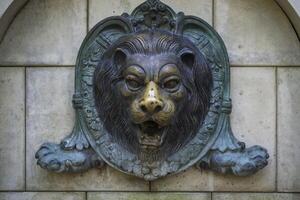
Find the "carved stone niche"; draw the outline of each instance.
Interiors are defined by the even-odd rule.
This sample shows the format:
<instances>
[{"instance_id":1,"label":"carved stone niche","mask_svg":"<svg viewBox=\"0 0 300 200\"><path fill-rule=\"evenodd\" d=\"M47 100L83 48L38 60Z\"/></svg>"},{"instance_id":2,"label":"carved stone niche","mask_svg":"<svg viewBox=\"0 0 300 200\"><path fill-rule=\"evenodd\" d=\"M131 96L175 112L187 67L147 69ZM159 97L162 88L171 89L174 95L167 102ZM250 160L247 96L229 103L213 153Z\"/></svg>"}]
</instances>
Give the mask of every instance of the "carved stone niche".
<instances>
[{"instance_id":1,"label":"carved stone niche","mask_svg":"<svg viewBox=\"0 0 300 200\"><path fill-rule=\"evenodd\" d=\"M157 0L148 0L136 8L130 15L125 13L120 16L109 17L101 21L88 33L81 46L76 63L75 93L73 97L73 103L76 114L75 126L71 134L62 140L61 144L46 143L42 145L36 154L37 162L41 167L54 172L81 172L93 167L101 167L106 164L125 173L137 176L146 180L152 180L184 170L191 166L195 165L200 168L211 169L221 173L230 173L240 176L251 175L266 166L269 155L265 149L259 146L254 146L247 148L243 142L239 142L233 135L230 125L231 104L230 95L230 71L228 57L224 43L218 34L211 26L201 19L194 16L186 16L181 12L177 14L168 6Z\"/></svg>"}]
</instances>

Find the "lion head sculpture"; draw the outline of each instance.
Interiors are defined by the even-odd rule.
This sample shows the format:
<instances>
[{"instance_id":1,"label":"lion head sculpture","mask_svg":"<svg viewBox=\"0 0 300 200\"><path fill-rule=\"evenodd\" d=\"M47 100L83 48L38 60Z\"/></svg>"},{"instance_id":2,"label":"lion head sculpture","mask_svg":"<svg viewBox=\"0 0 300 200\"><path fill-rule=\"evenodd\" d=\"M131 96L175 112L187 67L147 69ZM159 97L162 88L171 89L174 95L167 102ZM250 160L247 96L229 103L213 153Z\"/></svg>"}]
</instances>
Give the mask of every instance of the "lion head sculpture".
<instances>
[{"instance_id":1,"label":"lion head sculpture","mask_svg":"<svg viewBox=\"0 0 300 200\"><path fill-rule=\"evenodd\" d=\"M182 36L158 30L148 30L142 32L126 35L117 40L104 54L94 73L94 94L96 106L99 116L103 123L105 128L111 136L113 141L119 144L129 151L139 156L141 160L155 161L164 159L184 146L187 142L193 138L201 125L208 111L212 84L211 72L204 57L190 40Z\"/></svg>"},{"instance_id":2,"label":"lion head sculpture","mask_svg":"<svg viewBox=\"0 0 300 200\"><path fill-rule=\"evenodd\" d=\"M227 51L223 41L214 28L203 20L195 16L185 15L181 12L177 13L169 6L157 0L147 0L136 8L130 14L124 13L120 16L109 17L96 24L89 32L81 45L76 63L75 75L75 93L73 97L73 105L76 111L75 125L71 134L62 140L61 144L49 143L44 143L36 153L37 162L41 167L51 171L60 172L82 172L90 168L99 167L106 163L118 170L151 181L164 176L182 171L193 165L202 168L209 168L220 173L231 173L239 176L252 175L267 165L269 156L266 149L257 145L246 148L245 144L236 139L232 131L230 123L230 114L232 106L230 98L230 67Z\"/></svg>"}]
</instances>

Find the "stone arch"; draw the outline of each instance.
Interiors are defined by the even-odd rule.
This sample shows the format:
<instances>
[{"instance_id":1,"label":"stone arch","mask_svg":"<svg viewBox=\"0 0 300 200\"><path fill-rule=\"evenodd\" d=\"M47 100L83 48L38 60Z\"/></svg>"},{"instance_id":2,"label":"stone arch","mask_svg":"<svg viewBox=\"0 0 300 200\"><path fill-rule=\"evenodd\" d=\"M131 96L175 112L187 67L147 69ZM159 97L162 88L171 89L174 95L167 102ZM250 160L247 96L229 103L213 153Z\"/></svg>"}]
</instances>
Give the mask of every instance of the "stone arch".
<instances>
[{"instance_id":1,"label":"stone arch","mask_svg":"<svg viewBox=\"0 0 300 200\"><path fill-rule=\"evenodd\" d=\"M13 20L17 14L29 0L3 0L0 4L0 42L1 42L4 35L5 35L6 31ZM288 17L296 31L298 36L300 35L300 2L296 0L274 0L283 10Z\"/></svg>"},{"instance_id":2,"label":"stone arch","mask_svg":"<svg viewBox=\"0 0 300 200\"><path fill-rule=\"evenodd\" d=\"M21 10L28 0L4 0L0 2L0 42L1 42L4 35L5 35L6 31L19 11Z\"/></svg>"},{"instance_id":3,"label":"stone arch","mask_svg":"<svg viewBox=\"0 0 300 200\"><path fill-rule=\"evenodd\" d=\"M286 14L294 28L299 38L300 32L300 1L294 0L275 0L281 8L282 8L284 13Z\"/></svg>"}]
</instances>

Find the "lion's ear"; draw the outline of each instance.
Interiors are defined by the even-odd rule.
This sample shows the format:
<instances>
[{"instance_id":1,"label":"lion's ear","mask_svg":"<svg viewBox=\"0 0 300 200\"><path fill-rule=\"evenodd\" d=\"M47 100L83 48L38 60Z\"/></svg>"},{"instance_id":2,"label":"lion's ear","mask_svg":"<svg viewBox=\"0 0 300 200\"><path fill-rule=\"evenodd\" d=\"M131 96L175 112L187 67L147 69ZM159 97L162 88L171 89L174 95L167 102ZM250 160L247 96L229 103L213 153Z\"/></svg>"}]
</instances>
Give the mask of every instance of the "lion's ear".
<instances>
[{"instance_id":1,"label":"lion's ear","mask_svg":"<svg viewBox=\"0 0 300 200\"><path fill-rule=\"evenodd\" d=\"M120 66L124 64L126 60L127 56L126 53L121 49L120 48L116 49L116 50L113 57L114 63L118 66Z\"/></svg>"},{"instance_id":2,"label":"lion's ear","mask_svg":"<svg viewBox=\"0 0 300 200\"><path fill-rule=\"evenodd\" d=\"M194 52L193 52L190 50L185 50L180 53L180 58L183 64L184 64L190 67L194 66L195 62L195 56Z\"/></svg>"}]
</instances>

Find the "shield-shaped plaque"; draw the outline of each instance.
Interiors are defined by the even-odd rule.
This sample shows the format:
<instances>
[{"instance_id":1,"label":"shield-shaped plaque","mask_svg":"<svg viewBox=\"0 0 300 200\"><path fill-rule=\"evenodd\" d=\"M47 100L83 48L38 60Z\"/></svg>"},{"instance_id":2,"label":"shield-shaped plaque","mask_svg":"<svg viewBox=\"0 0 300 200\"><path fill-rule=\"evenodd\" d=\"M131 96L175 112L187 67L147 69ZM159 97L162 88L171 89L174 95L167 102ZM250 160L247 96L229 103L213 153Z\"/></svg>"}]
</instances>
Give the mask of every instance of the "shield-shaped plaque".
<instances>
[{"instance_id":1,"label":"shield-shaped plaque","mask_svg":"<svg viewBox=\"0 0 300 200\"><path fill-rule=\"evenodd\" d=\"M80 172L92 167L99 167L105 163L120 171L149 180L153 180L167 175L177 173L193 165L200 167L208 167L222 173L233 173L237 175L249 175L266 166L268 155L266 150L258 146L247 148L233 136L230 126L229 116L231 111L230 88L229 82L230 72L228 57L224 43L216 31L206 21L194 16L187 16L182 13L176 13L168 6L158 0L148 0L136 8L130 15L125 13L120 16L109 17L101 21L90 30L83 42L79 51L76 64L75 91L73 98L73 103L76 113L75 126L72 133L58 145L50 143L43 144L36 155L40 166L49 170L59 172Z\"/></svg>"}]
</instances>

